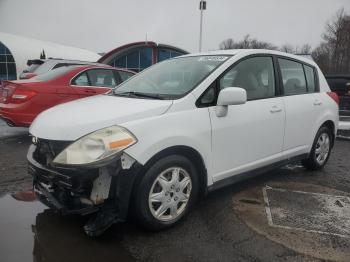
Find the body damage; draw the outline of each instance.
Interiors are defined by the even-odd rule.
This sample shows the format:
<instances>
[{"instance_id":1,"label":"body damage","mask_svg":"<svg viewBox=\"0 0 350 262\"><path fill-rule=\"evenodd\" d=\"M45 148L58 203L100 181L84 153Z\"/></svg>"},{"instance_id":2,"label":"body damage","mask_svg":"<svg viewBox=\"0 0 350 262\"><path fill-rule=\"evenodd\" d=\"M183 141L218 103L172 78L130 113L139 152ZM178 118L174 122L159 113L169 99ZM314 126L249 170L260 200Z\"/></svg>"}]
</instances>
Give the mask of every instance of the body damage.
<instances>
[{"instance_id":1,"label":"body damage","mask_svg":"<svg viewBox=\"0 0 350 262\"><path fill-rule=\"evenodd\" d=\"M100 234L113 223L125 221L128 213L129 202L134 182L142 166L129 156L123 153L103 164L93 165L87 168L58 167L50 162L55 153L48 151L53 151L54 143L49 143L43 140L37 140L35 144L31 145L27 156L29 163L29 172L33 177L33 186L38 198L45 204L64 215L69 214L78 214L85 215L94 213L106 215L102 219L97 215L92 217L85 227L86 233L92 236Z\"/></svg>"}]
</instances>

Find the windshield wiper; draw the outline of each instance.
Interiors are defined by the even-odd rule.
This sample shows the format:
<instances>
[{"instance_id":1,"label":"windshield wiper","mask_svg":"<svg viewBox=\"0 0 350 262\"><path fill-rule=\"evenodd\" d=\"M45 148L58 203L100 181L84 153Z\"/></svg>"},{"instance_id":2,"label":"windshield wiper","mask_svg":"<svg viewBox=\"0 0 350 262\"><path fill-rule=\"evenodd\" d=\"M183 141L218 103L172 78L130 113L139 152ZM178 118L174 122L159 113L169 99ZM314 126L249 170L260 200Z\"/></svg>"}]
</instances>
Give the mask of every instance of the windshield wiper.
<instances>
[{"instance_id":1,"label":"windshield wiper","mask_svg":"<svg viewBox=\"0 0 350 262\"><path fill-rule=\"evenodd\" d=\"M130 91L126 92L114 92L114 94L118 96L135 97L141 97L145 98L156 99L163 100L164 98L159 94L155 94L145 93L133 91Z\"/></svg>"}]
</instances>

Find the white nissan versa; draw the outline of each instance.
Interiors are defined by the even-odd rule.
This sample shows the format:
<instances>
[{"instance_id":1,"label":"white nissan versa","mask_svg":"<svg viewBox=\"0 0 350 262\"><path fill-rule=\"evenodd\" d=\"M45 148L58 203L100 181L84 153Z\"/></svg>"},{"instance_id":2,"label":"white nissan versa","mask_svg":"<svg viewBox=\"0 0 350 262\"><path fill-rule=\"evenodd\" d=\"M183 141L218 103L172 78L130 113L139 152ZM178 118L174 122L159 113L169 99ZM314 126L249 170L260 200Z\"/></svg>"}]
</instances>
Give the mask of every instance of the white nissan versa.
<instances>
[{"instance_id":1,"label":"white nissan versa","mask_svg":"<svg viewBox=\"0 0 350 262\"><path fill-rule=\"evenodd\" d=\"M39 199L50 207L63 213L91 214L91 218L84 227L88 235L99 235L114 222L124 221L129 213L146 228L156 230L167 228L177 223L189 210L200 195L243 178L252 176L295 160L301 160L305 167L312 170L322 168L327 162L333 145L338 124L338 96L331 92L322 73L316 64L310 60L281 52L265 50L226 50L177 57L157 64L144 71L118 86L112 93L84 99L56 106L39 115L29 129L34 141L28 152L29 170L33 177L35 190Z\"/></svg>"}]
</instances>

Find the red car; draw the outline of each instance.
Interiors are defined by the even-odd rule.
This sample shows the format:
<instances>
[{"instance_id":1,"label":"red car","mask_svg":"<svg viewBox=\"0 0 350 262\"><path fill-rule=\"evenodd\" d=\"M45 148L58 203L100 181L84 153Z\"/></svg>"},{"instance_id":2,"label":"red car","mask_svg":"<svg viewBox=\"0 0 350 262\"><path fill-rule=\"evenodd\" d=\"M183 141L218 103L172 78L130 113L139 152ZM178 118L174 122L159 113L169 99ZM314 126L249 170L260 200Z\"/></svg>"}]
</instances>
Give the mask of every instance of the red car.
<instances>
[{"instance_id":1,"label":"red car","mask_svg":"<svg viewBox=\"0 0 350 262\"><path fill-rule=\"evenodd\" d=\"M59 104L85 97L100 94L104 94L128 78L135 74L134 72L107 66L81 65L79 66L71 66L61 67L43 74L27 80L7 81L3 81L0 93L0 118L4 119L10 126L17 126L28 127L39 113L49 108Z\"/></svg>"}]
</instances>

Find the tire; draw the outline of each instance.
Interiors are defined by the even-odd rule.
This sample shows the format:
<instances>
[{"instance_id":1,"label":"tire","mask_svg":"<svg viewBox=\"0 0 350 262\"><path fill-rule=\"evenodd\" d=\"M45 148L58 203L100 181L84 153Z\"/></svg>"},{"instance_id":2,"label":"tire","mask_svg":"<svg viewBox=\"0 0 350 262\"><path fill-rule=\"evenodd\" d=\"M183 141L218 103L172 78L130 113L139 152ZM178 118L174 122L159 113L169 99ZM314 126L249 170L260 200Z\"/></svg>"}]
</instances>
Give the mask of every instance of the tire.
<instances>
[{"instance_id":1,"label":"tire","mask_svg":"<svg viewBox=\"0 0 350 262\"><path fill-rule=\"evenodd\" d=\"M146 172L136 186L134 192L133 215L136 222L146 229L153 231L157 231L169 228L178 223L189 211L196 201L199 192L198 173L195 167L189 159L180 155L171 155L163 158L154 163ZM178 175L178 182L176 182L176 172Z\"/></svg>"},{"instance_id":2,"label":"tire","mask_svg":"<svg viewBox=\"0 0 350 262\"><path fill-rule=\"evenodd\" d=\"M330 156L333 143L333 136L332 132L328 127L324 126L322 126L318 131L315 137L312 148L307 159L303 160L302 163L304 167L310 170L319 170L323 168L326 164ZM323 137L323 139L327 138L328 140L328 145L320 146L322 144L320 140L322 140ZM326 154L323 157L320 157L320 154ZM327 155L326 153L328 149L328 151Z\"/></svg>"}]
</instances>

